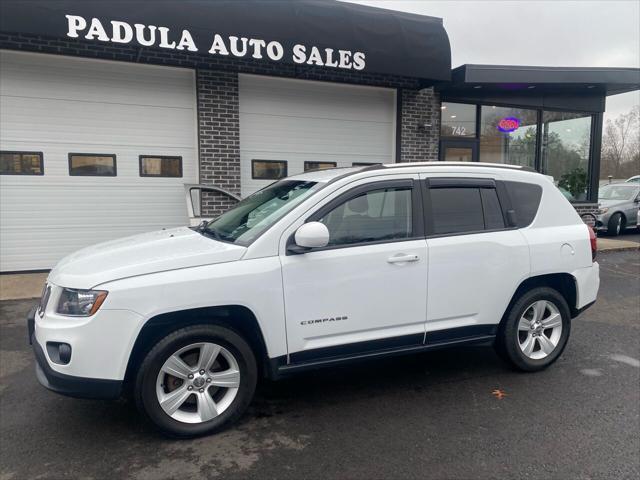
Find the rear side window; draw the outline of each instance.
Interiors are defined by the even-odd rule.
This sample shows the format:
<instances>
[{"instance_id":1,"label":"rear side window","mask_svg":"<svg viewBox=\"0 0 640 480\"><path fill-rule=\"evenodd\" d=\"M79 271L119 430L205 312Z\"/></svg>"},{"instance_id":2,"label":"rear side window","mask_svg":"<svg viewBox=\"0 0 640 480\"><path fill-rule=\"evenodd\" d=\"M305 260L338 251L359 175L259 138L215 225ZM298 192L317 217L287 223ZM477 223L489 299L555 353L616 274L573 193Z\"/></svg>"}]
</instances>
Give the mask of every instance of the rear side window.
<instances>
[{"instance_id":1,"label":"rear side window","mask_svg":"<svg viewBox=\"0 0 640 480\"><path fill-rule=\"evenodd\" d=\"M538 185L523 182L505 181L504 184L511 201L512 206L516 213L517 227L522 228L531 224L537 213L540 204L542 192L542 188Z\"/></svg>"},{"instance_id":2,"label":"rear side window","mask_svg":"<svg viewBox=\"0 0 640 480\"><path fill-rule=\"evenodd\" d=\"M501 206L495 188L465 187L452 187L450 188L431 188L430 192L433 230L433 234L456 234L501 229L505 227Z\"/></svg>"},{"instance_id":3,"label":"rear side window","mask_svg":"<svg viewBox=\"0 0 640 480\"><path fill-rule=\"evenodd\" d=\"M460 233L484 230L484 222L480 192L480 188L437 188L430 191L433 221L434 234Z\"/></svg>"}]
</instances>

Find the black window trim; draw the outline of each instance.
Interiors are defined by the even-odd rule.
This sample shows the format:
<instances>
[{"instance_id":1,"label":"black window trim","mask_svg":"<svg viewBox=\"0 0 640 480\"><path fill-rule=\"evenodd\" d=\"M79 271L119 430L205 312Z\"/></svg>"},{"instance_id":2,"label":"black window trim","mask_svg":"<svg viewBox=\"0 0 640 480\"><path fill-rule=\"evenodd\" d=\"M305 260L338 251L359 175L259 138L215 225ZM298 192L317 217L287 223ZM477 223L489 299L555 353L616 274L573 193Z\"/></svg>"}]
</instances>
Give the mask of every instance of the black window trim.
<instances>
[{"instance_id":1,"label":"black window trim","mask_svg":"<svg viewBox=\"0 0 640 480\"><path fill-rule=\"evenodd\" d=\"M424 201L424 216L425 236L427 239L497 232L515 230L520 227L510 225L508 212L511 210L512 205L502 181L488 178L468 178L446 177L435 177L431 178L427 178L421 181ZM433 222L433 215L431 194L430 190L439 188L476 188L480 189L485 188L495 190L501 207L505 227L501 228L476 230L470 231L436 234ZM483 214L483 221L486 226L486 219L484 213L484 204L481 203Z\"/></svg>"},{"instance_id":2,"label":"black window trim","mask_svg":"<svg viewBox=\"0 0 640 480\"><path fill-rule=\"evenodd\" d=\"M44 156L42 151L20 151L0 150L0 154L8 154L13 155L17 154L24 155L38 155L40 162L40 173L24 173L0 172L0 175L30 176L44 176Z\"/></svg>"},{"instance_id":3,"label":"black window trim","mask_svg":"<svg viewBox=\"0 0 640 480\"><path fill-rule=\"evenodd\" d=\"M331 211L343 203L366 192L391 188L399 188L406 187L411 188L412 226L412 234L410 237L397 239L388 239L377 241L363 242L341 245L333 245L324 247L307 249L303 252L292 251L289 247L295 245L295 232L292 233L287 241L286 248L286 255L291 255L321 251L394 243L425 239L423 203L419 180L410 178L400 179L374 181L356 186L334 198L311 214L305 219L304 223L318 221Z\"/></svg>"},{"instance_id":4,"label":"black window trim","mask_svg":"<svg viewBox=\"0 0 640 480\"><path fill-rule=\"evenodd\" d=\"M164 178L183 178L183 160L182 156L158 155L151 155L148 154L144 155L139 155L139 177ZM175 159L179 160L179 175L175 176L173 175L169 175L157 174L159 175L151 174L143 174L143 160L148 158L155 159L153 158L168 159Z\"/></svg>"},{"instance_id":5,"label":"black window trim","mask_svg":"<svg viewBox=\"0 0 640 480\"><path fill-rule=\"evenodd\" d=\"M87 153L72 152L68 154L68 167L70 176L77 176L104 177L117 177L117 163L116 154ZM113 160L113 174L80 174L72 172L72 156L104 157L111 157Z\"/></svg>"},{"instance_id":6,"label":"black window trim","mask_svg":"<svg viewBox=\"0 0 640 480\"><path fill-rule=\"evenodd\" d=\"M280 180L288 176L288 160L278 160L256 159L251 159L251 178L255 180L263 180L267 181L272 180ZM254 171L254 166L255 162L272 163L280 164L284 164L284 174L282 177L272 178L268 178L256 177Z\"/></svg>"},{"instance_id":7,"label":"black window trim","mask_svg":"<svg viewBox=\"0 0 640 480\"><path fill-rule=\"evenodd\" d=\"M319 168L307 169L307 164L312 163L316 163L331 164L332 166L328 168L336 168L337 166L337 162L327 161L304 161L303 170L303 172L315 171L319 171L325 169L327 169L325 168Z\"/></svg>"}]
</instances>

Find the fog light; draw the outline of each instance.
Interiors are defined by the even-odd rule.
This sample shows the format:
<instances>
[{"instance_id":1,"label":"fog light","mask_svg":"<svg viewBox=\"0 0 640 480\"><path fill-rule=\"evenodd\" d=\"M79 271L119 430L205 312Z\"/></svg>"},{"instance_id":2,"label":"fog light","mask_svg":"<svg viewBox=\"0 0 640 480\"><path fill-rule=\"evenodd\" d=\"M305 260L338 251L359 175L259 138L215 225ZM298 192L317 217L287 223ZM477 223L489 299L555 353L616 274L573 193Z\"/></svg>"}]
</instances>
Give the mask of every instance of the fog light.
<instances>
[{"instance_id":1,"label":"fog light","mask_svg":"<svg viewBox=\"0 0 640 480\"><path fill-rule=\"evenodd\" d=\"M51 361L57 364L64 365L68 364L71 358L72 350L70 345L66 343L52 342L47 342L46 346L49 357Z\"/></svg>"}]
</instances>

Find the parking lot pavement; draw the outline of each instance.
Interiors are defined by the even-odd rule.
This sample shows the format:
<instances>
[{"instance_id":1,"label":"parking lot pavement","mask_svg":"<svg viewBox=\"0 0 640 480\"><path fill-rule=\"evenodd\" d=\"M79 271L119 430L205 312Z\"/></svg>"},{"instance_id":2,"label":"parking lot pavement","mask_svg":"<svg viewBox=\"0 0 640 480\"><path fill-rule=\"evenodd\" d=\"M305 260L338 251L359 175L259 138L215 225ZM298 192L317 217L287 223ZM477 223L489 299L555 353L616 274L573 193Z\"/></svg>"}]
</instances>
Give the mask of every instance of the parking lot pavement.
<instances>
[{"instance_id":1,"label":"parking lot pavement","mask_svg":"<svg viewBox=\"0 0 640 480\"><path fill-rule=\"evenodd\" d=\"M571 340L561 359L548 370L535 374L515 373L503 365L489 348L466 348L391 359L314 373L260 386L255 402L237 427L215 436L187 441L166 440L139 419L134 407L128 403L79 400L62 397L42 389L34 377L32 356L27 344L24 318L33 301L9 301L0 303L0 479L54 478L138 478L142 479L187 478L538 478L639 478L640 469L640 260L637 250L600 254L602 284L598 303L573 323Z\"/></svg>"}]
</instances>

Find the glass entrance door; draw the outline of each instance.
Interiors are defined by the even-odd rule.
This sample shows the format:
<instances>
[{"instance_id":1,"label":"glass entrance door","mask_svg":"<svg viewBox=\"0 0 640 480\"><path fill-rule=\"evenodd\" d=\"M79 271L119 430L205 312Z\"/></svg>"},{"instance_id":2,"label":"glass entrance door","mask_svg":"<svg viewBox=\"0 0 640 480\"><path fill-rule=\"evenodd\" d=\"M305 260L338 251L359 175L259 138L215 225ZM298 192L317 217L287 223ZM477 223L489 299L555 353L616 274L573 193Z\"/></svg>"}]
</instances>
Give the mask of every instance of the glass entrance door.
<instances>
[{"instance_id":1,"label":"glass entrance door","mask_svg":"<svg viewBox=\"0 0 640 480\"><path fill-rule=\"evenodd\" d=\"M467 162L478 161L478 154L477 143L474 141L448 140L442 140L440 147L440 160L460 162Z\"/></svg>"}]
</instances>

